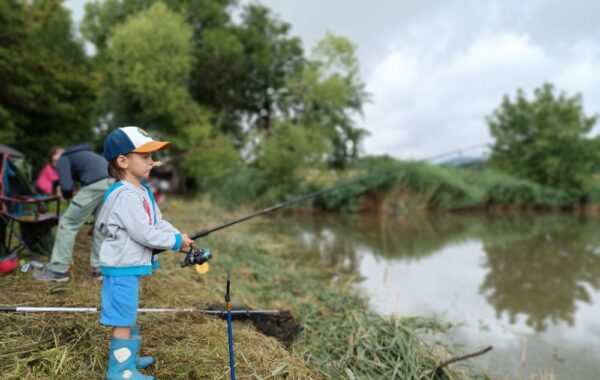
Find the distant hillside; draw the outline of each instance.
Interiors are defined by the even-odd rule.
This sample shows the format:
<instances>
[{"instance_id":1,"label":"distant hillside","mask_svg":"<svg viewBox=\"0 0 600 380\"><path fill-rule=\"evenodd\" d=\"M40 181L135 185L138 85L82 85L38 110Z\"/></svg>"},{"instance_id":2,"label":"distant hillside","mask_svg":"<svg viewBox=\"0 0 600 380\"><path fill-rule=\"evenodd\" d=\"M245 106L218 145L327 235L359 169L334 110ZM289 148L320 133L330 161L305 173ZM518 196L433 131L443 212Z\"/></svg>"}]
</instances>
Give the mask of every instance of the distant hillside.
<instances>
[{"instance_id":1,"label":"distant hillside","mask_svg":"<svg viewBox=\"0 0 600 380\"><path fill-rule=\"evenodd\" d=\"M459 167L463 168L470 167L475 167L482 166L485 162L487 158L481 157L475 157L462 156L458 157L455 157L444 161L439 163L440 166Z\"/></svg>"}]
</instances>

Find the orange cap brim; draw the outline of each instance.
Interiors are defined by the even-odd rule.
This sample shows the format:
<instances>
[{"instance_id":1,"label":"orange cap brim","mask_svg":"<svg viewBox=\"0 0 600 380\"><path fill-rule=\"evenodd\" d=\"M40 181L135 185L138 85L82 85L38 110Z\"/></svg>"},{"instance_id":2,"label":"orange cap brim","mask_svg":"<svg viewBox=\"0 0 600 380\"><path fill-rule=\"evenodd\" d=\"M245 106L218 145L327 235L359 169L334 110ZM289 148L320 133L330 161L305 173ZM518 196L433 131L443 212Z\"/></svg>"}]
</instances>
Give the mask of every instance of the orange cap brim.
<instances>
[{"instance_id":1,"label":"orange cap brim","mask_svg":"<svg viewBox=\"0 0 600 380\"><path fill-rule=\"evenodd\" d=\"M133 151L133 152L138 153L151 153L164 150L170 147L170 142L155 141L151 141L142 145Z\"/></svg>"}]
</instances>

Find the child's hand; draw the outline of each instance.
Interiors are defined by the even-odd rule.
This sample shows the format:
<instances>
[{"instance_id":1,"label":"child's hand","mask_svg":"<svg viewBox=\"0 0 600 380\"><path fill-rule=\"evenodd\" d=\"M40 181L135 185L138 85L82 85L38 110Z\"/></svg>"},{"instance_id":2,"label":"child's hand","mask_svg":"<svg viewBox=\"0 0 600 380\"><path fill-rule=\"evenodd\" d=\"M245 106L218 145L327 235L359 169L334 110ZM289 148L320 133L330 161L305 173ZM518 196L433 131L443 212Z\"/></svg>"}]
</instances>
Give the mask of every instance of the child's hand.
<instances>
[{"instance_id":1,"label":"child's hand","mask_svg":"<svg viewBox=\"0 0 600 380\"><path fill-rule=\"evenodd\" d=\"M183 233L182 236L182 244L181 248L187 248L192 245L193 245L194 241L191 239L189 237L187 233Z\"/></svg>"}]
</instances>

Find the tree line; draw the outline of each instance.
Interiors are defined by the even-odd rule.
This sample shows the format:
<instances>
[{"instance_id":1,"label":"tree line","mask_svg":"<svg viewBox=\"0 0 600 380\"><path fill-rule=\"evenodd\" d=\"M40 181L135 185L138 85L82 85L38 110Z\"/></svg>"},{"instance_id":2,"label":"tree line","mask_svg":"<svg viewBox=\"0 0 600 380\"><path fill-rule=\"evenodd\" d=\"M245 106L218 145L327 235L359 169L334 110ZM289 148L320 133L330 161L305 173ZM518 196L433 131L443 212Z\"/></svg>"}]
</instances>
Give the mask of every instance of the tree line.
<instances>
[{"instance_id":1,"label":"tree line","mask_svg":"<svg viewBox=\"0 0 600 380\"><path fill-rule=\"evenodd\" d=\"M345 37L327 33L309 53L305 51L299 38L290 34L290 26L266 7L258 4L238 5L234 0L121 0L93 1L87 4L79 35L75 32L70 14L59 0L1 0L0 5L0 73L3 83L0 93L1 140L25 151L34 160L43 157L49 145L66 145L84 140L93 141L98 146L108 131L123 125L140 125L159 138L167 138L173 142L172 161L187 176L202 182L215 180L249 166L259 169L265 179L294 181L295 172L304 167L344 168L358 156L360 143L367 132L355 122L369 96L360 77L355 45ZM91 44L95 54L85 54L85 43ZM239 20L234 20L233 13L239 12Z\"/></svg>"},{"instance_id":2,"label":"tree line","mask_svg":"<svg viewBox=\"0 0 600 380\"><path fill-rule=\"evenodd\" d=\"M355 44L345 37L328 33L308 52L299 38L291 34L291 25L257 2L243 5L234 0L96 0L88 2L79 30L75 30L71 15L60 0L0 0L0 141L26 152L34 163L41 163L49 147L90 141L100 150L103 138L111 129L126 125L140 125L158 138L167 138L174 144L169 157L175 168L204 189L220 183L222 188L239 188L274 199L306 187L306 178L314 175L315 170L339 172L353 167L360 158L360 145L368 133L357 121L370 97L360 76ZM547 83L536 89L532 100L520 89L514 98L506 96L486 120L494 141L488 165L518 177L561 190L574 199L582 198L594 183L593 175L599 166L598 141L590 135L598 117L584 114L581 95L568 96Z\"/></svg>"}]
</instances>

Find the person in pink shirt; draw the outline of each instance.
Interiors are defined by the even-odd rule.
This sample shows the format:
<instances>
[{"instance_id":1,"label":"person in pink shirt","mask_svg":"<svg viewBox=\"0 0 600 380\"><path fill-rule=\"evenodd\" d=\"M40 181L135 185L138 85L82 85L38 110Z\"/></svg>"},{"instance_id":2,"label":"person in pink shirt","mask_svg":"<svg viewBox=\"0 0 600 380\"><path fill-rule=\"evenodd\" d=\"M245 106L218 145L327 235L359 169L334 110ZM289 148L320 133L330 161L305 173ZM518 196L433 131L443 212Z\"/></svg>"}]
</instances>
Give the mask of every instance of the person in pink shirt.
<instances>
[{"instance_id":1,"label":"person in pink shirt","mask_svg":"<svg viewBox=\"0 0 600 380\"><path fill-rule=\"evenodd\" d=\"M58 160L62 154L64 150L62 147L53 147L50 151L48 157L48 163L44 167L40 173L36 181L36 186L39 191L45 194L51 195L55 193L56 186L57 182L58 184L59 176L55 166Z\"/></svg>"}]
</instances>

